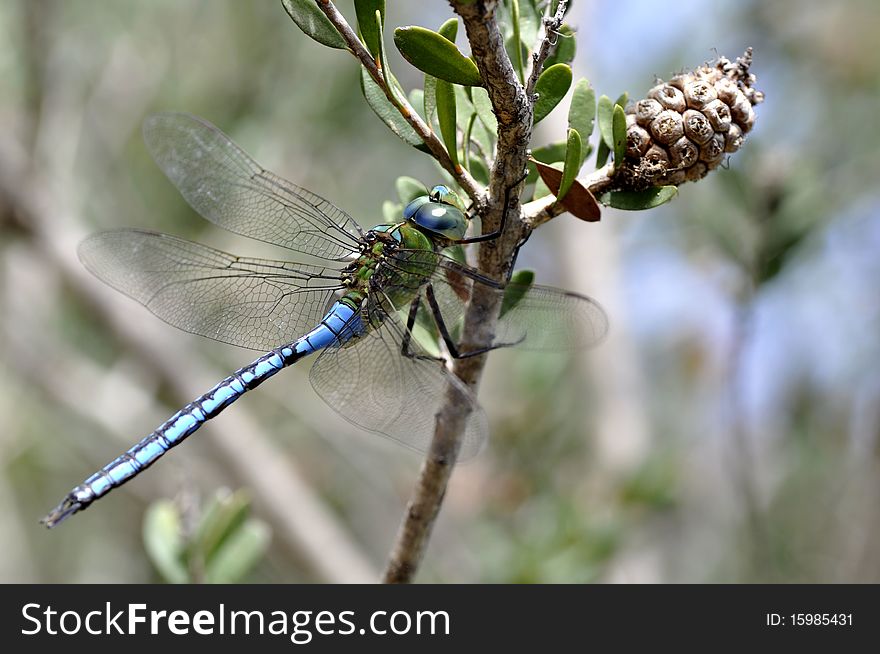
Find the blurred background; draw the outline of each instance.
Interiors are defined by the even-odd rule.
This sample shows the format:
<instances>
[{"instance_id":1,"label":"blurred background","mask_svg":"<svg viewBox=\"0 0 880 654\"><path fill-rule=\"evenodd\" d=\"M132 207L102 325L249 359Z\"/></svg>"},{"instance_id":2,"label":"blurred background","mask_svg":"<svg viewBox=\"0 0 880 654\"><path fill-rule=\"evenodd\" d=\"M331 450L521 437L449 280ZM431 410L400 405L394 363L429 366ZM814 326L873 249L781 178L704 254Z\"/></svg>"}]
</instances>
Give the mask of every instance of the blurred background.
<instances>
[{"instance_id":1,"label":"blurred background","mask_svg":"<svg viewBox=\"0 0 880 654\"><path fill-rule=\"evenodd\" d=\"M599 93L641 98L655 80L723 54L734 58L753 45L757 87L767 93L754 130L730 163L658 210L631 214L607 209L600 224L585 224L565 214L538 230L521 254L519 265L536 269L539 281L596 297L609 312L611 335L599 348L575 356L493 353L479 394L493 429L489 447L475 462L457 469L418 580L451 582L880 582L880 209L876 117L880 91L880 56L874 31L880 16L876 2L682 2L576 1L568 20L580 29L574 76L589 78ZM253 360L253 353L178 332L87 274L76 261L76 242L96 229L130 226L166 231L241 254L285 256L215 228L192 211L149 158L139 132L145 114L163 109L192 112L217 124L265 166L333 201L367 225L380 222L382 201L395 198L394 180L403 173L434 184L433 162L390 134L361 99L356 61L305 38L276 2L12 0L0 3L0 469L0 582L139 582L213 579L183 542L207 526L224 535L226 564L218 579L264 582L373 581L385 562L419 466L420 456L348 425L320 400L308 384L308 364L293 367L235 405L151 470L50 533L37 520L69 490L231 371ZM388 24L437 26L451 14L445 3L388 2ZM566 111L561 107L541 125L534 145L562 138ZM421 75L397 57L391 61L405 89L421 83ZM338 4L353 23L351 2Z\"/></svg>"}]
</instances>

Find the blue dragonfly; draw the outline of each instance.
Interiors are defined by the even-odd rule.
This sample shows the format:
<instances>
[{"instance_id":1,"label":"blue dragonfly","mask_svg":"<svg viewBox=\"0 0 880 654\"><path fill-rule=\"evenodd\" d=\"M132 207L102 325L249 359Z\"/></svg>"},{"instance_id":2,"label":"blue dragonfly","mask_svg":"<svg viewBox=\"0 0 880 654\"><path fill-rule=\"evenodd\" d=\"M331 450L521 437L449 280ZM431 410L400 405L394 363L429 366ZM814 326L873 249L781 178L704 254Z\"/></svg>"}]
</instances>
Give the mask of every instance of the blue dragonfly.
<instances>
[{"instance_id":1,"label":"blue dragonfly","mask_svg":"<svg viewBox=\"0 0 880 654\"><path fill-rule=\"evenodd\" d=\"M241 257L162 233L136 229L121 229L94 234L81 243L78 254L85 267L101 280L142 304L157 317L180 329L231 344L266 352L178 411L146 437L70 491L42 521L51 528L142 472L248 391L308 355L319 353L310 371L310 381L319 396L350 422L424 452L428 448L437 412L448 396L461 403L468 414L459 459L476 456L487 438L487 420L472 391L451 372L446 361L513 344L540 351L588 347L601 339L608 328L605 313L593 299L554 288L496 282L445 253L448 247L493 239L497 233L465 238L469 218L457 194L441 185L406 205L398 222L365 229L330 202L265 170L212 124L185 113L151 115L144 123L144 138L152 157L192 207L204 217L229 231L319 259L320 265ZM482 294L497 294L506 308L498 323L494 341L485 348L462 352L455 339L468 300L479 284ZM431 326L442 355L433 354L413 335L416 324Z\"/></svg>"}]
</instances>

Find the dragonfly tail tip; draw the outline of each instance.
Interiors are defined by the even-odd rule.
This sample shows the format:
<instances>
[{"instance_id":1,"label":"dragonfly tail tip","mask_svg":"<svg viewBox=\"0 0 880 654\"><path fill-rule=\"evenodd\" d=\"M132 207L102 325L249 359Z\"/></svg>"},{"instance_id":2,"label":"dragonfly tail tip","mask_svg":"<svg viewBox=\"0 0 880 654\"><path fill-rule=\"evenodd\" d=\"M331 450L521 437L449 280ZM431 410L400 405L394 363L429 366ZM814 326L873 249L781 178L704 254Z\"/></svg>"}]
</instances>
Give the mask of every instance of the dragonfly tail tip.
<instances>
[{"instance_id":1,"label":"dragonfly tail tip","mask_svg":"<svg viewBox=\"0 0 880 654\"><path fill-rule=\"evenodd\" d=\"M58 525L70 516L77 512L83 507L81 503L68 497L39 521L49 529Z\"/></svg>"}]
</instances>

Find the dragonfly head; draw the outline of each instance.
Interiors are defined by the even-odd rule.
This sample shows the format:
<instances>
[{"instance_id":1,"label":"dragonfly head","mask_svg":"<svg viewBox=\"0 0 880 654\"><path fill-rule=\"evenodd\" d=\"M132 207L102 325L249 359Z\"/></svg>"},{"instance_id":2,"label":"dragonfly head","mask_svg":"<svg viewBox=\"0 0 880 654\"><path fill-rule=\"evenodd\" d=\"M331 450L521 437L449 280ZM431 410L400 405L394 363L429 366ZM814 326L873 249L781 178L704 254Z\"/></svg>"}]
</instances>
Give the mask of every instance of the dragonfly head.
<instances>
[{"instance_id":1,"label":"dragonfly head","mask_svg":"<svg viewBox=\"0 0 880 654\"><path fill-rule=\"evenodd\" d=\"M438 235L451 240L463 239L467 228L467 220L463 203L457 194L445 186L439 185L432 188L428 195L415 198L404 208L403 213L404 218L433 235Z\"/></svg>"}]
</instances>

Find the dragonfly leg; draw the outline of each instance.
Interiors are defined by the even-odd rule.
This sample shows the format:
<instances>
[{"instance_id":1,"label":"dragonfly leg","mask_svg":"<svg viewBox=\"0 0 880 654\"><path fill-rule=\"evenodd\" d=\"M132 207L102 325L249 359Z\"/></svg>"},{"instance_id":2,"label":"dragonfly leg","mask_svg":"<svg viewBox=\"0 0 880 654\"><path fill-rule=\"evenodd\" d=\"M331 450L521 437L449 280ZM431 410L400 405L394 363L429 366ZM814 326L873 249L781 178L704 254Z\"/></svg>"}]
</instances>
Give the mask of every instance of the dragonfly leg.
<instances>
[{"instance_id":1,"label":"dragonfly leg","mask_svg":"<svg viewBox=\"0 0 880 654\"><path fill-rule=\"evenodd\" d=\"M496 349L515 346L523 342L525 336L514 342L494 344L486 347L479 348L465 352L461 352L451 336L443 318L431 284L427 284L425 290L425 294L440 334L451 356L455 359L463 359L483 354Z\"/></svg>"},{"instance_id":2,"label":"dragonfly leg","mask_svg":"<svg viewBox=\"0 0 880 654\"><path fill-rule=\"evenodd\" d=\"M450 241L450 245L462 245L493 240L499 237L505 228L509 208L509 204L511 191L527 178L528 174L527 171L522 177L505 189L504 207L504 211L498 228L492 232L478 236Z\"/></svg>"},{"instance_id":3,"label":"dragonfly leg","mask_svg":"<svg viewBox=\"0 0 880 654\"><path fill-rule=\"evenodd\" d=\"M410 351L410 346L412 335L412 331L414 327L418 311L421 305L420 299L416 298L411 304L407 320L406 327L401 346L401 353L403 357L430 360L441 362L446 362L442 357L433 357L420 354Z\"/></svg>"}]
</instances>

